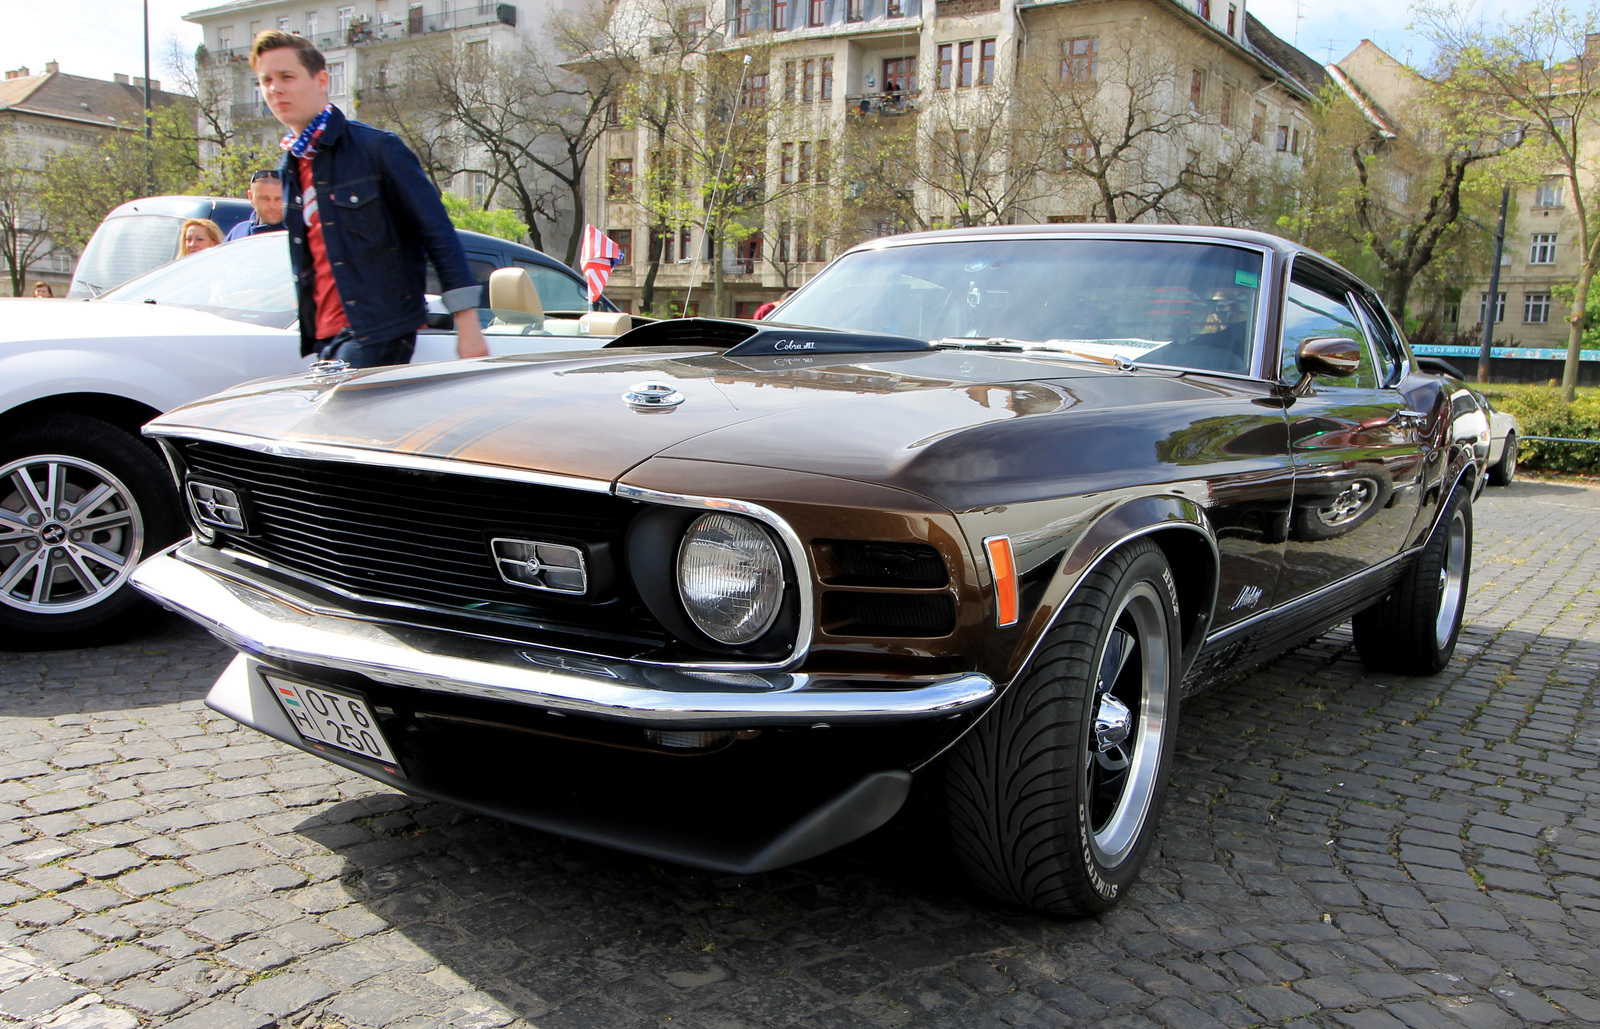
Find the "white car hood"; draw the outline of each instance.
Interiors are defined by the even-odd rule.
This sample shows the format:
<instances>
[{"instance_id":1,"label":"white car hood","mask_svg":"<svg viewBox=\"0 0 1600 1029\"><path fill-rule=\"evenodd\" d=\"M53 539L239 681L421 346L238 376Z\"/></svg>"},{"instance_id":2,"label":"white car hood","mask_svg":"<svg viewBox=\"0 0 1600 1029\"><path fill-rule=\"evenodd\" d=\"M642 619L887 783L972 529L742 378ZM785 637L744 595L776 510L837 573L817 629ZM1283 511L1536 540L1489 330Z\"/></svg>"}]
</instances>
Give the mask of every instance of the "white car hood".
<instances>
[{"instance_id":1,"label":"white car hood","mask_svg":"<svg viewBox=\"0 0 1600 1029\"><path fill-rule=\"evenodd\" d=\"M12 298L0 299L0 347L8 348L18 344L61 343L77 340L131 340L148 337L202 337L282 335L285 330L242 322L187 308L123 302Z\"/></svg>"}]
</instances>

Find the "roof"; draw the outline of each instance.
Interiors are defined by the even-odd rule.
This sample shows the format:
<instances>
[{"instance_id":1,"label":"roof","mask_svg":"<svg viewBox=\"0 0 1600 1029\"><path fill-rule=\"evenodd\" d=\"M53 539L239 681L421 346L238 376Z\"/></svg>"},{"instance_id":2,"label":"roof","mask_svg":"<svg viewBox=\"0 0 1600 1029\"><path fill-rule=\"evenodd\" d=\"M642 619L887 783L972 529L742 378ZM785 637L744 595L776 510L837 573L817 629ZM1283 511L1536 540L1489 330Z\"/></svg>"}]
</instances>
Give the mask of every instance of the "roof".
<instances>
[{"instance_id":1,"label":"roof","mask_svg":"<svg viewBox=\"0 0 1600 1029\"><path fill-rule=\"evenodd\" d=\"M1385 138L1392 139L1398 137L1399 125L1369 94L1337 64L1328 64L1325 69L1334 82L1358 107L1367 121Z\"/></svg>"},{"instance_id":2,"label":"roof","mask_svg":"<svg viewBox=\"0 0 1600 1029\"><path fill-rule=\"evenodd\" d=\"M134 125L143 123L143 87L58 72L0 81L0 111L11 111L102 125ZM157 108L188 99L184 95L152 90L152 107Z\"/></svg>"},{"instance_id":3,"label":"roof","mask_svg":"<svg viewBox=\"0 0 1600 1029\"><path fill-rule=\"evenodd\" d=\"M1245 37L1250 49L1289 78L1297 82L1311 94L1315 94L1329 83L1329 77L1320 63L1273 33L1258 19L1245 10Z\"/></svg>"}]
</instances>

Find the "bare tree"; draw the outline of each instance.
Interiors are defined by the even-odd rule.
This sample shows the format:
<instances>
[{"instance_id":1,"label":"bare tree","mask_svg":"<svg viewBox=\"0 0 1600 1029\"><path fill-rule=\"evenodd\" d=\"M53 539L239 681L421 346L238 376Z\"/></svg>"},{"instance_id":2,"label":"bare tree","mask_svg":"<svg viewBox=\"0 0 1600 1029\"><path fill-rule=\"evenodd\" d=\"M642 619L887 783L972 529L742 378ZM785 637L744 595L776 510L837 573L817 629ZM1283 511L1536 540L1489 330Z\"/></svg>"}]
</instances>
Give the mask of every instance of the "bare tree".
<instances>
[{"instance_id":1,"label":"bare tree","mask_svg":"<svg viewBox=\"0 0 1600 1029\"><path fill-rule=\"evenodd\" d=\"M920 123L919 159L912 165L917 181L936 209L952 211L951 224L963 226L1006 223L1042 195L1041 159L1047 150L1040 133L1016 129L1012 116L1022 96L1002 81L971 91L940 90L924 103Z\"/></svg>"},{"instance_id":2,"label":"bare tree","mask_svg":"<svg viewBox=\"0 0 1600 1029\"><path fill-rule=\"evenodd\" d=\"M1600 228L1593 205L1596 174L1595 103L1600 100L1600 54L1589 49L1589 37L1600 25L1600 13L1593 6L1580 13L1558 0L1536 0L1494 26L1475 20L1463 6L1438 0L1420 0L1415 9L1420 29L1439 48L1441 65L1449 71L1441 82L1451 99L1474 108L1487 106L1507 119L1506 132L1528 133L1564 178L1575 217L1580 258L1569 319L1568 346L1562 385L1563 400L1574 401L1591 283L1600 264Z\"/></svg>"},{"instance_id":3,"label":"bare tree","mask_svg":"<svg viewBox=\"0 0 1600 1029\"><path fill-rule=\"evenodd\" d=\"M1194 185L1189 129L1204 124L1206 112L1190 101L1188 84L1181 82L1173 43L1158 33L1145 17L1087 42L1080 53L1040 50L1024 64L1017 119L1036 139L1035 149L1059 176L1062 193L1071 201L1081 201L1092 221L1131 222L1151 214L1172 214Z\"/></svg>"},{"instance_id":4,"label":"bare tree","mask_svg":"<svg viewBox=\"0 0 1600 1029\"><path fill-rule=\"evenodd\" d=\"M0 129L0 249L10 281L12 296L22 296L29 270L55 252L57 245L52 236L48 212L41 202L44 184L38 154L18 139L13 128Z\"/></svg>"}]
</instances>

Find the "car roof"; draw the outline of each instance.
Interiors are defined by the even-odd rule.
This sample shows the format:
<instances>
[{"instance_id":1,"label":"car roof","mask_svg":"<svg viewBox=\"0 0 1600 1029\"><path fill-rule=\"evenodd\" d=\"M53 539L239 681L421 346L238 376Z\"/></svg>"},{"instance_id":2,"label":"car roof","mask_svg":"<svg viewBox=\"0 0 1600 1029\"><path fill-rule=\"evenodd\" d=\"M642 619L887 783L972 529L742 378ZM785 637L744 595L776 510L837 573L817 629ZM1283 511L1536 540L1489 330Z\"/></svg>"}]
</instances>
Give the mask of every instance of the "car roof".
<instances>
[{"instance_id":1,"label":"car roof","mask_svg":"<svg viewBox=\"0 0 1600 1029\"><path fill-rule=\"evenodd\" d=\"M126 202L113 209L106 217L112 218L143 214L185 218L198 217L210 217L219 210L231 215L248 216L251 210L249 201L241 198L186 196L156 196L142 198Z\"/></svg>"},{"instance_id":2,"label":"car roof","mask_svg":"<svg viewBox=\"0 0 1600 1029\"><path fill-rule=\"evenodd\" d=\"M558 260L534 248L499 237L457 228L456 232L464 246L493 251L578 275Z\"/></svg>"}]
</instances>

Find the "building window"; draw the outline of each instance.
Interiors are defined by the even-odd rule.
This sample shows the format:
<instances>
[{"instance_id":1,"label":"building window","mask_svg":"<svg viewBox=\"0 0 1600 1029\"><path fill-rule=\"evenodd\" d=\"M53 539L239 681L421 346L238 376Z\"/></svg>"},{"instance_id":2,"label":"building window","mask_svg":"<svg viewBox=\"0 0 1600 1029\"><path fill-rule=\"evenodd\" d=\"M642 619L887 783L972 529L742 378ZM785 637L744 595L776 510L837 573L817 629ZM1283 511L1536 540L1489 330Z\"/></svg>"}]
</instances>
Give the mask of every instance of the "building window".
<instances>
[{"instance_id":1,"label":"building window","mask_svg":"<svg viewBox=\"0 0 1600 1029\"><path fill-rule=\"evenodd\" d=\"M1534 205L1540 207L1560 207L1562 203L1562 185L1560 179L1551 179L1543 182L1535 189Z\"/></svg>"},{"instance_id":2,"label":"building window","mask_svg":"<svg viewBox=\"0 0 1600 1029\"><path fill-rule=\"evenodd\" d=\"M938 67L936 81L936 89L946 89L951 87L953 79L954 44L940 44L937 51L938 59Z\"/></svg>"},{"instance_id":3,"label":"building window","mask_svg":"<svg viewBox=\"0 0 1600 1029\"><path fill-rule=\"evenodd\" d=\"M345 92L345 66L343 61L329 62L326 66L329 77L328 92L330 96L335 97L343 96Z\"/></svg>"},{"instance_id":4,"label":"building window","mask_svg":"<svg viewBox=\"0 0 1600 1029\"><path fill-rule=\"evenodd\" d=\"M780 173L779 180L781 184L792 184L795 180L795 143L783 143L781 147L780 162Z\"/></svg>"},{"instance_id":5,"label":"building window","mask_svg":"<svg viewBox=\"0 0 1600 1029\"><path fill-rule=\"evenodd\" d=\"M735 24L735 35L741 37L748 36L751 28L751 17L753 0L737 0Z\"/></svg>"},{"instance_id":6,"label":"building window","mask_svg":"<svg viewBox=\"0 0 1600 1029\"><path fill-rule=\"evenodd\" d=\"M1524 297L1524 303L1523 322L1527 324L1546 324L1549 320L1551 301L1551 293L1526 293Z\"/></svg>"},{"instance_id":7,"label":"building window","mask_svg":"<svg viewBox=\"0 0 1600 1029\"><path fill-rule=\"evenodd\" d=\"M991 39L981 40L979 46L979 64L978 85L993 85L994 79L996 48L996 39Z\"/></svg>"},{"instance_id":8,"label":"building window","mask_svg":"<svg viewBox=\"0 0 1600 1029\"><path fill-rule=\"evenodd\" d=\"M883 89L885 93L911 92L916 90L915 57L896 58L883 61Z\"/></svg>"},{"instance_id":9,"label":"building window","mask_svg":"<svg viewBox=\"0 0 1600 1029\"><path fill-rule=\"evenodd\" d=\"M1224 84L1221 90L1221 107L1219 115L1221 125L1226 128L1232 128L1234 121L1235 90L1232 85Z\"/></svg>"},{"instance_id":10,"label":"building window","mask_svg":"<svg viewBox=\"0 0 1600 1029\"><path fill-rule=\"evenodd\" d=\"M1068 132L1065 142L1065 149L1068 159L1067 163L1069 167L1088 161L1091 154L1090 142L1086 134L1078 131Z\"/></svg>"},{"instance_id":11,"label":"building window","mask_svg":"<svg viewBox=\"0 0 1600 1029\"><path fill-rule=\"evenodd\" d=\"M337 8L338 27L341 39L348 39L354 18L354 8L350 6Z\"/></svg>"},{"instance_id":12,"label":"building window","mask_svg":"<svg viewBox=\"0 0 1600 1029\"><path fill-rule=\"evenodd\" d=\"M1299 128L1297 126L1292 130L1291 143L1291 152L1296 155L1300 154L1301 142L1301 136Z\"/></svg>"},{"instance_id":13,"label":"building window","mask_svg":"<svg viewBox=\"0 0 1600 1029\"><path fill-rule=\"evenodd\" d=\"M218 50L224 52L231 50L231 35L232 27L226 29L218 29Z\"/></svg>"},{"instance_id":14,"label":"building window","mask_svg":"<svg viewBox=\"0 0 1600 1029\"><path fill-rule=\"evenodd\" d=\"M1504 321L1507 293L1501 292L1498 296L1495 312L1494 323L1500 323ZM1485 323L1487 317L1488 300L1489 294L1485 292L1480 294L1479 324Z\"/></svg>"},{"instance_id":15,"label":"building window","mask_svg":"<svg viewBox=\"0 0 1600 1029\"><path fill-rule=\"evenodd\" d=\"M774 31L783 31L788 29L788 21L789 5L788 0L774 0L773 4L772 25Z\"/></svg>"},{"instance_id":16,"label":"building window","mask_svg":"<svg viewBox=\"0 0 1600 1029\"><path fill-rule=\"evenodd\" d=\"M1189 92L1189 110L1194 111L1200 111L1203 102L1205 83L1205 74L1202 70L1194 69L1191 73L1191 82Z\"/></svg>"},{"instance_id":17,"label":"building window","mask_svg":"<svg viewBox=\"0 0 1600 1029\"><path fill-rule=\"evenodd\" d=\"M486 73L488 66L488 59L489 45L487 40L468 41L465 49L466 67L472 74L479 75Z\"/></svg>"},{"instance_id":18,"label":"building window","mask_svg":"<svg viewBox=\"0 0 1600 1029\"><path fill-rule=\"evenodd\" d=\"M1546 234L1533 234L1531 238L1529 264L1533 265L1556 264L1556 249L1557 235L1553 233Z\"/></svg>"},{"instance_id":19,"label":"building window","mask_svg":"<svg viewBox=\"0 0 1600 1029\"><path fill-rule=\"evenodd\" d=\"M852 22L859 22L864 20L864 0L848 0L847 7L847 21Z\"/></svg>"},{"instance_id":20,"label":"building window","mask_svg":"<svg viewBox=\"0 0 1600 1029\"><path fill-rule=\"evenodd\" d=\"M1279 152L1289 152L1290 128L1286 125L1281 125L1277 127L1276 140L1276 150Z\"/></svg>"},{"instance_id":21,"label":"building window","mask_svg":"<svg viewBox=\"0 0 1600 1029\"><path fill-rule=\"evenodd\" d=\"M682 35L691 41L696 40L705 35L706 21L704 8L694 8L683 12L680 28Z\"/></svg>"},{"instance_id":22,"label":"building window","mask_svg":"<svg viewBox=\"0 0 1600 1029\"><path fill-rule=\"evenodd\" d=\"M623 121L621 101L614 100L608 103L605 112L605 125L612 128L620 127Z\"/></svg>"},{"instance_id":23,"label":"building window","mask_svg":"<svg viewBox=\"0 0 1600 1029\"><path fill-rule=\"evenodd\" d=\"M1061 79L1065 82L1082 84L1094 82L1097 76L1098 37L1082 37L1063 40L1062 47Z\"/></svg>"},{"instance_id":24,"label":"building window","mask_svg":"<svg viewBox=\"0 0 1600 1029\"><path fill-rule=\"evenodd\" d=\"M633 191L634 161L630 158L610 160L608 171L608 197L619 198L631 196Z\"/></svg>"},{"instance_id":25,"label":"building window","mask_svg":"<svg viewBox=\"0 0 1600 1029\"><path fill-rule=\"evenodd\" d=\"M815 64L815 59L808 59L803 62L801 76L801 102L810 103L814 100L813 88Z\"/></svg>"},{"instance_id":26,"label":"building window","mask_svg":"<svg viewBox=\"0 0 1600 1029\"><path fill-rule=\"evenodd\" d=\"M959 46L959 55L956 86L961 87L970 87L973 83L973 67L975 46L973 42L961 42Z\"/></svg>"},{"instance_id":27,"label":"building window","mask_svg":"<svg viewBox=\"0 0 1600 1029\"><path fill-rule=\"evenodd\" d=\"M616 229L607 230L608 237L614 241L622 252L620 261L615 267L619 268L631 266L632 257L631 229Z\"/></svg>"},{"instance_id":28,"label":"building window","mask_svg":"<svg viewBox=\"0 0 1600 1029\"><path fill-rule=\"evenodd\" d=\"M1196 12L1200 17L1209 21L1211 18L1211 7L1210 0L1197 0L1196 5Z\"/></svg>"},{"instance_id":29,"label":"building window","mask_svg":"<svg viewBox=\"0 0 1600 1029\"><path fill-rule=\"evenodd\" d=\"M833 100L833 77L834 59L830 57L821 58L821 65L819 85L819 99L824 102Z\"/></svg>"},{"instance_id":30,"label":"building window","mask_svg":"<svg viewBox=\"0 0 1600 1029\"><path fill-rule=\"evenodd\" d=\"M305 15L305 37L309 39L314 39L319 27L318 11L308 11Z\"/></svg>"},{"instance_id":31,"label":"building window","mask_svg":"<svg viewBox=\"0 0 1600 1029\"><path fill-rule=\"evenodd\" d=\"M670 230L664 231L657 229L650 229L650 260L662 263L673 263L673 247L674 233Z\"/></svg>"},{"instance_id":32,"label":"building window","mask_svg":"<svg viewBox=\"0 0 1600 1029\"><path fill-rule=\"evenodd\" d=\"M789 263L794 260L793 233L790 223L785 221L780 224L778 243L777 261L781 264Z\"/></svg>"},{"instance_id":33,"label":"building window","mask_svg":"<svg viewBox=\"0 0 1600 1029\"><path fill-rule=\"evenodd\" d=\"M761 259L762 251L762 237L757 234L737 244L736 249L736 272L744 274L750 274L754 272Z\"/></svg>"},{"instance_id":34,"label":"building window","mask_svg":"<svg viewBox=\"0 0 1600 1029\"><path fill-rule=\"evenodd\" d=\"M1251 135L1251 141L1258 144L1262 143L1264 136L1265 106L1257 103L1252 114Z\"/></svg>"},{"instance_id":35,"label":"building window","mask_svg":"<svg viewBox=\"0 0 1600 1029\"><path fill-rule=\"evenodd\" d=\"M809 0L808 25L812 27L819 27L825 24L825 0Z\"/></svg>"},{"instance_id":36,"label":"building window","mask_svg":"<svg viewBox=\"0 0 1600 1029\"><path fill-rule=\"evenodd\" d=\"M783 97L786 102L791 102L795 100L797 95L796 86L797 62L788 60L784 65L784 90Z\"/></svg>"},{"instance_id":37,"label":"building window","mask_svg":"<svg viewBox=\"0 0 1600 1029\"><path fill-rule=\"evenodd\" d=\"M888 0L886 13L888 17L903 17L905 12L903 0Z\"/></svg>"},{"instance_id":38,"label":"building window","mask_svg":"<svg viewBox=\"0 0 1600 1029\"><path fill-rule=\"evenodd\" d=\"M1230 3L1228 8L1227 27L1227 31L1230 36L1237 36L1237 5Z\"/></svg>"},{"instance_id":39,"label":"building window","mask_svg":"<svg viewBox=\"0 0 1600 1029\"><path fill-rule=\"evenodd\" d=\"M279 31L289 32L290 28L290 18L287 16L279 16L277 19L277 26Z\"/></svg>"},{"instance_id":40,"label":"building window","mask_svg":"<svg viewBox=\"0 0 1600 1029\"><path fill-rule=\"evenodd\" d=\"M799 155L797 181L802 183L811 181L815 154L813 142L804 141L799 144Z\"/></svg>"},{"instance_id":41,"label":"building window","mask_svg":"<svg viewBox=\"0 0 1600 1029\"><path fill-rule=\"evenodd\" d=\"M803 223L796 227L794 258L797 262L804 262L810 260L808 245L807 230Z\"/></svg>"},{"instance_id":42,"label":"building window","mask_svg":"<svg viewBox=\"0 0 1600 1029\"><path fill-rule=\"evenodd\" d=\"M741 106L751 108L761 108L767 105L769 77L767 73L751 74L747 79L741 101Z\"/></svg>"}]
</instances>

